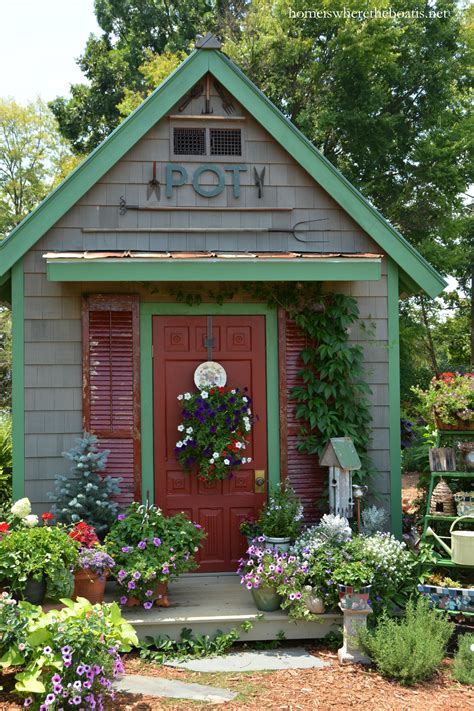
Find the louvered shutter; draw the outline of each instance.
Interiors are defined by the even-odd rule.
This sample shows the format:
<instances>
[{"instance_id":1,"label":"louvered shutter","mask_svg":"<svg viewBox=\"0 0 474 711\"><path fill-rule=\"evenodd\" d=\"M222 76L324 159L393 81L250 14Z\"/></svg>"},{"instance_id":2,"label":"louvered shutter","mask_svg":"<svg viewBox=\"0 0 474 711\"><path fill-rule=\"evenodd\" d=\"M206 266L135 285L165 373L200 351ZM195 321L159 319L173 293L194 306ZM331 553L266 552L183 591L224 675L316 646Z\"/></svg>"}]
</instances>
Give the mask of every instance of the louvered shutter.
<instances>
[{"instance_id":1,"label":"louvered shutter","mask_svg":"<svg viewBox=\"0 0 474 711\"><path fill-rule=\"evenodd\" d=\"M291 485L302 501L304 508L304 520L306 524L313 523L321 514L321 509L318 505L323 497L327 479L327 468L320 467L317 456L298 451L299 432L301 425L301 421L295 418L296 402L288 398L292 388L303 383L298 373L304 365L299 355L308 344L308 340L282 308L279 313L279 346L281 403L280 408L281 469L283 477L287 477Z\"/></svg>"},{"instance_id":2,"label":"louvered shutter","mask_svg":"<svg viewBox=\"0 0 474 711\"><path fill-rule=\"evenodd\" d=\"M88 295L83 299L83 429L96 435L102 448L110 450L106 472L112 476L122 478L119 502L124 505L141 498L140 429L139 346L139 296Z\"/></svg>"}]
</instances>

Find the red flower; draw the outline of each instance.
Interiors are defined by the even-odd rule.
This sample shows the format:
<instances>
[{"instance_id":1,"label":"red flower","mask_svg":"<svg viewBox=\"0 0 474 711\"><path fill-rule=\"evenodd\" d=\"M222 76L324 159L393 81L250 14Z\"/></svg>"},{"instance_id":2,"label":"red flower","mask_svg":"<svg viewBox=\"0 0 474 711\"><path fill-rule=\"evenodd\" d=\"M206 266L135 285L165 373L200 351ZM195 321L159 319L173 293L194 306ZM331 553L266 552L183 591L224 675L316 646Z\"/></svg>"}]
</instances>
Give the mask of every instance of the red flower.
<instances>
[{"instance_id":1,"label":"red flower","mask_svg":"<svg viewBox=\"0 0 474 711\"><path fill-rule=\"evenodd\" d=\"M225 390L225 388L223 387L219 387L218 390L220 394L224 394Z\"/></svg>"},{"instance_id":2,"label":"red flower","mask_svg":"<svg viewBox=\"0 0 474 711\"><path fill-rule=\"evenodd\" d=\"M43 521L48 521L54 519L54 515L52 513L48 512L43 512L41 516Z\"/></svg>"},{"instance_id":3,"label":"red flower","mask_svg":"<svg viewBox=\"0 0 474 711\"><path fill-rule=\"evenodd\" d=\"M73 529L70 531L69 536L75 540L79 541L83 546L90 548L99 543L99 540L95 532L94 527L89 525L83 521L79 521L81 522L76 523Z\"/></svg>"},{"instance_id":4,"label":"red flower","mask_svg":"<svg viewBox=\"0 0 474 711\"><path fill-rule=\"evenodd\" d=\"M10 528L8 523L4 522L2 523L0 523L0 533L6 533L9 529Z\"/></svg>"}]
</instances>

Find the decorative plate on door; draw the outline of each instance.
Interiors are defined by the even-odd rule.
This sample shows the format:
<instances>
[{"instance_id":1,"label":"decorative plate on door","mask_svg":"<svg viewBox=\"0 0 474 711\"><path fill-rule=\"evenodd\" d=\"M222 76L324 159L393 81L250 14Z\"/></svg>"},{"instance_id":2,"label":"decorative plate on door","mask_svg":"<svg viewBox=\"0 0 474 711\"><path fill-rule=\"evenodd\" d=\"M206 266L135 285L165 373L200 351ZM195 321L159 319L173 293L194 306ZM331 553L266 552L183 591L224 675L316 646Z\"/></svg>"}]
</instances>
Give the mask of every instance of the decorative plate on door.
<instances>
[{"instance_id":1,"label":"decorative plate on door","mask_svg":"<svg viewBox=\"0 0 474 711\"><path fill-rule=\"evenodd\" d=\"M225 369L220 363L213 361L207 361L200 364L196 369L194 373L194 384L199 388L216 386L218 387L222 387L226 384L227 376Z\"/></svg>"}]
</instances>

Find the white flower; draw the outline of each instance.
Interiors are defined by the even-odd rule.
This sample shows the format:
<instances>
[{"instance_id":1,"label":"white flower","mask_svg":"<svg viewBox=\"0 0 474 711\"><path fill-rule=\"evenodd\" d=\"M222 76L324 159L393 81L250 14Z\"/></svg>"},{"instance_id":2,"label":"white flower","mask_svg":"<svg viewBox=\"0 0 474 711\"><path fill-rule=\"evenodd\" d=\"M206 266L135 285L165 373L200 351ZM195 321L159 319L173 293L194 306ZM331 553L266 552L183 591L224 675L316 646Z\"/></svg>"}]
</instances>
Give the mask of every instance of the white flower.
<instances>
[{"instance_id":1,"label":"white flower","mask_svg":"<svg viewBox=\"0 0 474 711\"><path fill-rule=\"evenodd\" d=\"M225 465L229 465L230 464L230 460L226 458L225 460L224 458L224 463Z\"/></svg>"},{"instance_id":2,"label":"white flower","mask_svg":"<svg viewBox=\"0 0 474 711\"><path fill-rule=\"evenodd\" d=\"M212 456L213 456L214 459L220 458L218 457L220 456L218 452L214 452Z\"/></svg>"},{"instance_id":3,"label":"white flower","mask_svg":"<svg viewBox=\"0 0 474 711\"><path fill-rule=\"evenodd\" d=\"M23 520L23 521L26 526L31 528L36 526L37 524L38 526L38 516L34 514L30 514L26 516L25 516Z\"/></svg>"},{"instance_id":4,"label":"white flower","mask_svg":"<svg viewBox=\"0 0 474 711\"><path fill-rule=\"evenodd\" d=\"M186 430L187 435L188 434L192 434L193 433L193 429L192 427L188 427Z\"/></svg>"},{"instance_id":5,"label":"white flower","mask_svg":"<svg viewBox=\"0 0 474 711\"><path fill-rule=\"evenodd\" d=\"M232 394L235 394L236 392L235 388L234 390L233 388L231 391Z\"/></svg>"},{"instance_id":6,"label":"white flower","mask_svg":"<svg viewBox=\"0 0 474 711\"><path fill-rule=\"evenodd\" d=\"M215 460L213 459L215 458L210 458L209 462L212 464L213 464Z\"/></svg>"},{"instance_id":7,"label":"white flower","mask_svg":"<svg viewBox=\"0 0 474 711\"><path fill-rule=\"evenodd\" d=\"M243 462L241 463L244 464L248 461L247 460L244 456L241 461Z\"/></svg>"},{"instance_id":8,"label":"white flower","mask_svg":"<svg viewBox=\"0 0 474 711\"><path fill-rule=\"evenodd\" d=\"M251 416L249 415L251 415L251 410L249 407L247 410L247 415Z\"/></svg>"},{"instance_id":9,"label":"white flower","mask_svg":"<svg viewBox=\"0 0 474 711\"><path fill-rule=\"evenodd\" d=\"M207 399L209 397L209 393L206 391L201 391L201 395L202 399Z\"/></svg>"},{"instance_id":10,"label":"white flower","mask_svg":"<svg viewBox=\"0 0 474 711\"><path fill-rule=\"evenodd\" d=\"M178 441L176 444L177 449L178 448L181 448L183 446L183 442L182 441Z\"/></svg>"},{"instance_id":11,"label":"white flower","mask_svg":"<svg viewBox=\"0 0 474 711\"><path fill-rule=\"evenodd\" d=\"M31 504L28 498L25 497L17 501L12 505L11 509L11 513L16 516L20 518L24 518L31 513Z\"/></svg>"},{"instance_id":12,"label":"white flower","mask_svg":"<svg viewBox=\"0 0 474 711\"><path fill-rule=\"evenodd\" d=\"M184 399L186 400L190 400L191 398L191 394L188 392L184 394Z\"/></svg>"},{"instance_id":13,"label":"white flower","mask_svg":"<svg viewBox=\"0 0 474 711\"><path fill-rule=\"evenodd\" d=\"M248 402L248 398L244 396L242 399L243 402L246 403Z\"/></svg>"},{"instance_id":14,"label":"white flower","mask_svg":"<svg viewBox=\"0 0 474 711\"><path fill-rule=\"evenodd\" d=\"M252 462L252 458L250 457L247 458L247 463L248 463Z\"/></svg>"},{"instance_id":15,"label":"white flower","mask_svg":"<svg viewBox=\"0 0 474 711\"><path fill-rule=\"evenodd\" d=\"M184 431L184 425L180 424L180 426L179 424L177 428L180 432Z\"/></svg>"},{"instance_id":16,"label":"white flower","mask_svg":"<svg viewBox=\"0 0 474 711\"><path fill-rule=\"evenodd\" d=\"M241 442L236 442L235 446L236 446L237 449L243 448L241 447L243 446Z\"/></svg>"},{"instance_id":17,"label":"white flower","mask_svg":"<svg viewBox=\"0 0 474 711\"><path fill-rule=\"evenodd\" d=\"M181 394L180 393L177 397L177 398L179 401L183 400L183 395Z\"/></svg>"},{"instance_id":18,"label":"white flower","mask_svg":"<svg viewBox=\"0 0 474 711\"><path fill-rule=\"evenodd\" d=\"M244 425L246 431L249 432L251 429L250 423L249 422L245 422Z\"/></svg>"}]
</instances>

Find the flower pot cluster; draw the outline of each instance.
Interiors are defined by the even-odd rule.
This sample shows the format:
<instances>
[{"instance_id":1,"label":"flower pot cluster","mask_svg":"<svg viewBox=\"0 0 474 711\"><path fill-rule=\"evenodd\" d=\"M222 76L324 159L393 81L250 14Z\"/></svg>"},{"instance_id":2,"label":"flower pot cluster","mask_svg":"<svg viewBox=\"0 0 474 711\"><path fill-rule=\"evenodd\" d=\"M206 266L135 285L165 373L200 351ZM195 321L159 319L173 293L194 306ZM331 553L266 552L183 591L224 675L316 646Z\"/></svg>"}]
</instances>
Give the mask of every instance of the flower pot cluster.
<instances>
[{"instance_id":1,"label":"flower pot cluster","mask_svg":"<svg viewBox=\"0 0 474 711\"><path fill-rule=\"evenodd\" d=\"M426 419L434 422L439 430L457 430L464 431L474 429L474 377L472 373L443 372L439 376L432 379L428 388L424 390L418 387L411 388L418 397L421 412Z\"/></svg>"},{"instance_id":2,"label":"flower pot cluster","mask_svg":"<svg viewBox=\"0 0 474 711\"><path fill-rule=\"evenodd\" d=\"M403 590L406 595L415 593L417 580L417 557L390 534L379 532L369 535L354 534L347 520L342 517L329 514L322 517L320 522L297 535L288 551L275 550L264 535L255 538L240 563L238 571L241 577L241 582L251 593L258 609L265 611L281 608L288 610L290 617L297 619L314 619L321 613L338 610L360 612L371 610L377 611L392 607L400 602Z\"/></svg>"},{"instance_id":3,"label":"flower pot cluster","mask_svg":"<svg viewBox=\"0 0 474 711\"><path fill-rule=\"evenodd\" d=\"M195 556L205 535L200 525L189 521L184 514L167 517L158 508L135 503L117 517L104 541L100 542L94 527L81 520L70 527L55 523L52 513L46 512L40 518L31 512L29 499L22 499L12 505L0 525L0 588L10 592L17 600L25 600L35 605L42 605L46 598L53 601L68 598L76 599L84 598L93 604L103 603L107 578L115 579L120 604L128 606L141 605L146 609L156 606L168 606L167 586L169 580L196 567Z\"/></svg>"}]
</instances>

